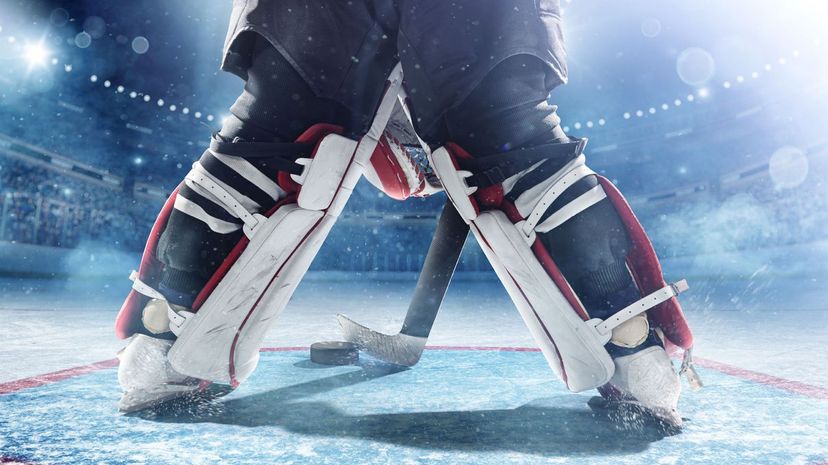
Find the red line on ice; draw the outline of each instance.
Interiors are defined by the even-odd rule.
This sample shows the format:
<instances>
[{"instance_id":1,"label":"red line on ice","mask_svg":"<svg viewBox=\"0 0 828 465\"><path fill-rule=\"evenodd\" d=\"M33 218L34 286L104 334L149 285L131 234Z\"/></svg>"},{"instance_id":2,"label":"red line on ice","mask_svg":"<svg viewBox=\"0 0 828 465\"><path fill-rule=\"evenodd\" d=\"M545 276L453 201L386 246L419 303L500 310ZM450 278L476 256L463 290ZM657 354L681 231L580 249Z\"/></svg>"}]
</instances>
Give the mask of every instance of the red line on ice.
<instances>
[{"instance_id":1,"label":"red line on ice","mask_svg":"<svg viewBox=\"0 0 828 465\"><path fill-rule=\"evenodd\" d=\"M4 383L0 383L0 395L16 392L21 390L40 386L57 382L85 374L103 369L115 367L118 363L118 359L110 359L90 364L71 368L54 372Z\"/></svg>"},{"instance_id":2,"label":"red line on ice","mask_svg":"<svg viewBox=\"0 0 828 465\"><path fill-rule=\"evenodd\" d=\"M711 369L739 378L752 381L779 389L813 398L822 399L828 399L828 389L778 377L742 368L709 359L694 357L694 362L700 366Z\"/></svg>"},{"instance_id":3,"label":"red line on ice","mask_svg":"<svg viewBox=\"0 0 828 465\"><path fill-rule=\"evenodd\" d=\"M695 362L700 366L710 369L741 379L754 382L789 392L817 399L828 399L828 389L778 377L742 368L709 359L694 357ZM118 365L118 359L112 359L45 374L4 383L0 383L0 395L12 393L22 390L50 384L103 369L112 368ZM426 346L427 350L470 351L531 352L540 352L538 348L522 347L473 346ZM309 347L295 346L293 347L270 347L262 348L260 352L286 352L307 350Z\"/></svg>"},{"instance_id":4,"label":"red line on ice","mask_svg":"<svg viewBox=\"0 0 828 465\"><path fill-rule=\"evenodd\" d=\"M540 352L540 349L527 347L511 347L489 346L426 346L426 350L443 350L466 351L489 351L512 352Z\"/></svg>"}]
</instances>

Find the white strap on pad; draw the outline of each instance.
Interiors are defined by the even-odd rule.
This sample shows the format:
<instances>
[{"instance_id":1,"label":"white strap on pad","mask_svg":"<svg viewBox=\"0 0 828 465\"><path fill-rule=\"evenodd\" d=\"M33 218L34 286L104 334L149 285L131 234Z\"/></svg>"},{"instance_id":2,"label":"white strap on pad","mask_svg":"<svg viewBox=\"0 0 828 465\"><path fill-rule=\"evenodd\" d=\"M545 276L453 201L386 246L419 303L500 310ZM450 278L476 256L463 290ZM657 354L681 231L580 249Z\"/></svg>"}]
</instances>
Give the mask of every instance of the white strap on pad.
<instances>
[{"instance_id":1,"label":"white strap on pad","mask_svg":"<svg viewBox=\"0 0 828 465\"><path fill-rule=\"evenodd\" d=\"M599 338L605 343L609 342L612 336L612 330L636 316L649 310L689 289L689 286L686 280L681 280L668 285L642 298L619 311L606 320L596 319L598 318L588 320L587 323L594 328Z\"/></svg>"},{"instance_id":2,"label":"white strap on pad","mask_svg":"<svg viewBox=\"0 0 828 465\"><path fill-rule=\"evenodd\" d=\"M562 207L551 215L539 225L535 229L536 232L544 233L552 230L607 197L601 185L597 185Z\"/></svg>"},{"instance_id":3,"label":"white strap on pad","mask_svg":"<svg viewBox=\"0 0 828 465\"><path fill-rule=\"evenodd\" d=\"M217 182L212 177L201 165L199 162L194 162L192 170L185 176L185 183L192 183L207 191L219 202L224 206L226 210L243 221L244 223L243 231L248 238L252 238L256 229L266 218L261 214L248 211L240 202Z\"/></svg>"},{"instance_id":4,"label":"white strap on pad","mask_svg":"<svg viewBox=\"0 0 828 465\"><path fill-rule=\"evenodd\" d=\"M166 299L161 293L145 283L139 279L137 270L133 270L130 274L129 279L133 282L132 287L134 290L141 294L154 299L157 299L166 301Z\"/></svg>"},{"instance_id":5,"label":"white strap on pad","mask_svg":"<svg viewBox=\"0 0 828 465\"><path fill-rule=\"evenodd\" d=\"M177 336L185 324L195 313L187 311L176 311L172 309L167 300L160 292L145 283L139 279L137 271L133 270L128 278L133 282L132 288L137 292L150 298L162 301L167 305L167 315L170 321L169 326L171 331Z\"/></svg>"},{"instance_id":6,"label":"white strap on pad","mask_svg":"<svg viewBox=\"0 0 828 465\"><path fill-rule=\"evenodd\" d=\"M584 164L580 164L566 173L550 186L534 207L522 225L522 230L524 235L528 236L532 235L536 225L543 215L559 196L566 190L580 180L594 172Z\"/></svg>"}]
</instances>

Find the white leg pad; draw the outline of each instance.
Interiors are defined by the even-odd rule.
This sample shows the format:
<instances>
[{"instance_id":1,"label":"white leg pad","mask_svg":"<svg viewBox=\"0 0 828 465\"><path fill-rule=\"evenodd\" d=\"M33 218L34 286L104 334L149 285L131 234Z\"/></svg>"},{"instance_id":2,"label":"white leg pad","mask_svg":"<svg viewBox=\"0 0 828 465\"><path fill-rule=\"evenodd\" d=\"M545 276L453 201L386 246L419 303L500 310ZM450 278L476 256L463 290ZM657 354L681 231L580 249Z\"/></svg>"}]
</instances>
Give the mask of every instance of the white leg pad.
<instances>
[{"instance_id":1,"label":"white leg pad","mask_svg":"<svg viewBox=\"0 0 828 465\"><path fill-rule=\"evenodd\" d=\"M591 325L581 319L546 272L520 232L500 210L493 210L480 213L471 223L474 234L536 341L550 366L574 393L602 386L614 375L614 364L601 339Z\"/></svg>"},{"instance_id":2,"label":"white leg pad","mask_svg":"<svg viewBox=\"0 0 828 465\"><path fill-rule=\"evenodd\" d=\"M389 78L389 84L371 127L359 143L334 134L324 137L313 158L300 161L306 166L301 176L293 177L302 186L296 204L283 205L268 218L253 218L247 230L250 242L197 312L175 327L177 338L167 356L175 371L199 379L236 385L248 377L257 366L261 341L292 295L337 219L366 166L386 125L401 88L402 76L399 64Z\"/></svg>"},{"instance_id":3,"label":"white leg pad","mask_svg":"<svg viewBox=\"0 0 828 465\"><path fill-rule=\"evenodd\" d=\"M280 208L262 225L244 251L199 310L186 322L169 354L169 360L176 371L196 378L231 384L243 381L257 365L259 345L271 322L278 316L321 245L334 220L323 221L324 211L305 210L293 203Z\"/></svg>"},{"instance_id":4,"label":"white leg pad","mask_svg":"<svg viewBox=\"0 0 828 465\"><path fill-rule=\"evenodd\" d=\"M550 366L574 393L602 386L615 374L616 366L604 346L609 342L615 329L687 289L686 282L682 281L664 286L622 309L606 320L588 317L583 307L553 265L548 272L531 247L538 241L537 232L545 227L544 223L537 225L546 210L569 186L593 172L584 165L583 156L576 158L562 168L546 182L539 185L531 202L514 206L522 219L514 224L503 210L495 209L481 212L477 202L472 196L478 187L470 186L466 180L474 174L460 169L458 161L444 146L431 153L430 161L447 194L459 213L470 226L476 238L541 349ZM553 223L559 223L606 197L601 189L594 189L567 205L564 216L552 215Z\"/></svg>"}]
</instances>

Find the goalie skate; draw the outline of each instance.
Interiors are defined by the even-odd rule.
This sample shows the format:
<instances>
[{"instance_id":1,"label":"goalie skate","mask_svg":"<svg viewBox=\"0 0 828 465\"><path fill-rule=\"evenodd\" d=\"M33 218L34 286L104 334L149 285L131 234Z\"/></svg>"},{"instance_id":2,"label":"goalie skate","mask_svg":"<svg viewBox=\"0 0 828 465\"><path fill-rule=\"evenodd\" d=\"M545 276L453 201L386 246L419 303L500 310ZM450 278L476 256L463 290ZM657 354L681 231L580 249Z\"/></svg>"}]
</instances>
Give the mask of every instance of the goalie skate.
<instances>
[{"instance_id":1,"label":"goalie skate","mask_svg":"<svg viewBox=\"0 0 828 465\"><path fill-rule=\"evenodd\" d=\"M173 371L166 356L173 341L154 338L139 334L134 336L130 343L117 355L120 361L118 373L118 377L123 393L118 405L120 412L127 413L144 409L167 401L185 396L197 391L201 384L198 380Z\"/></svg>"}]
</instances>

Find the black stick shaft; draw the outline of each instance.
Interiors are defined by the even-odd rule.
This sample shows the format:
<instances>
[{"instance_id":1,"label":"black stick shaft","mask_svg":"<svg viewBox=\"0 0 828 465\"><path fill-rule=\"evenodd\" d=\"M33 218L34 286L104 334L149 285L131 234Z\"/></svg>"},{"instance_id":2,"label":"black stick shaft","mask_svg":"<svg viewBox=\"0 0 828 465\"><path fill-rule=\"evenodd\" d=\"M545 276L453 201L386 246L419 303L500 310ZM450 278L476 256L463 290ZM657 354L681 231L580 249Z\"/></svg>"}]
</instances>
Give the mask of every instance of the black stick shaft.
<instances>
[{"instance_id":1,"label":"black stick shaft","mask_svg":"<svg viewBox=\"0 0 828 465\"><path fill-rule=\"evenodd\" d=\"M401 330L402 334L419 337L428 337L457 265L469 231L469 226L465 223L451 203L447 201L440 216L434 236L431 243Z\"/></svg>"}]
</instances>

